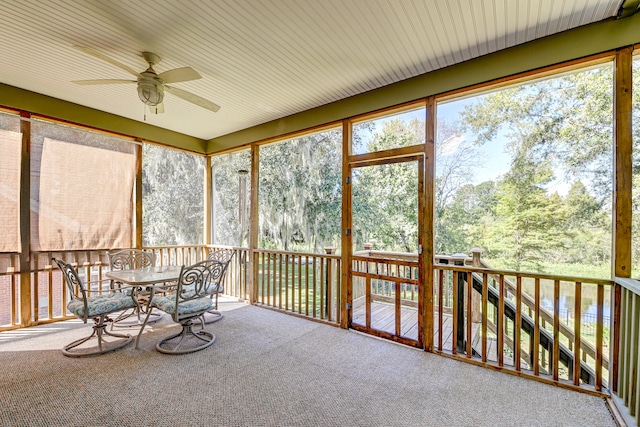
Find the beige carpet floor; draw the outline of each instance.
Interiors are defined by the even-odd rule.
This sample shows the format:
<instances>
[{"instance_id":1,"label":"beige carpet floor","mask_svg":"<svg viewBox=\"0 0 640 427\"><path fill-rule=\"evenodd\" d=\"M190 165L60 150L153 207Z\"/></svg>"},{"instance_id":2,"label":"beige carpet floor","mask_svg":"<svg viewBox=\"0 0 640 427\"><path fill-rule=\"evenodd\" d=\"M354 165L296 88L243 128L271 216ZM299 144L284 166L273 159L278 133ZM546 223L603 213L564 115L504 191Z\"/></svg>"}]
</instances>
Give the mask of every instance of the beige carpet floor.
<instances>
[{"instance_id":1,"label":"beige carpet floor","mask_svg":"<svg viewBox=\"0 0 640 427\"><path fill-rule=\"evenodd\" d=\"M226 316L221 321L206 326L217 335L217 342L207 350L185 355L164 355L155 350L155 341L177 328L166 315L143 333L140 350L131 345L119 351L85 359L66 358L59 350L63 345L88 333L91 327L76 320L0 333L0 425L5 426L513 426L611 426L615 424L603 399L490 370L312 321L224 299L220 305Z\"/></svg>"}]
</instances>

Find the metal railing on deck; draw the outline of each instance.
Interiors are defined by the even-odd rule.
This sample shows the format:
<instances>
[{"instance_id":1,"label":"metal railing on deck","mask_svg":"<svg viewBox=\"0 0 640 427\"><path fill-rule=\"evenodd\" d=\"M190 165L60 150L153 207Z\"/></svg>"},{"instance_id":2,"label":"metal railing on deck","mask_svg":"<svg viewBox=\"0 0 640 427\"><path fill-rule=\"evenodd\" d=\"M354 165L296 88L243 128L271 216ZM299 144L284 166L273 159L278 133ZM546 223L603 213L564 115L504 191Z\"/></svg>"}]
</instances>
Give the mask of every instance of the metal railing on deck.
<instances>
[{"instance_id":1,"label":"metal railing on deck","mask_svg":"<svg viewBox=\"0 0 640 427\"><path fill-rule=\"evenodd\" d=\"M334 323L340 323L340 256L327 254L301 253L267 250L255 250L254 255L254 262L257 269L256 276L255 300L259 304L312 318Z\"/></svg>"}]
</instances>

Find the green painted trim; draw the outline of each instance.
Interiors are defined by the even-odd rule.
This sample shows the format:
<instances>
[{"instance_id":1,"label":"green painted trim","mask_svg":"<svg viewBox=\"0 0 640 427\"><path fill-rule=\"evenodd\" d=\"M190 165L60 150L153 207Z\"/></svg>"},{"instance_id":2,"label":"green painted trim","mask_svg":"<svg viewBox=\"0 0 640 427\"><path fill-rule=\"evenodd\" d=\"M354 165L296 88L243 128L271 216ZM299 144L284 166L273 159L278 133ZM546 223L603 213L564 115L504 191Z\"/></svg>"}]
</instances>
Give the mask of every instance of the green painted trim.
<instances>
[{"instance_id":1,"label":"green painted trim","mask_svg":"<svg viewBox=\"0 0 640 427\"><path fill-rule=\"evenodd\" d=\"M310 128L418 99L552 65L634 44L640 42L640 13L624 19L611 19L584 26L506 49L421 75L361 94L283 118L212 139L207 142L207 153L213 153L246 144Z\"/></svg>"},{"instance_id":2,"label":"green painted trim","mask_svg":"<svg viewBox=\"0 0 640 427\"><path fill-rule=\"evenodd\" d=\"M26 90L0 83L0 104L6 107L24 111L95 128L168 145L193 152L206 154L207 141L122 117Z\"/></svg>"}]
</instances>

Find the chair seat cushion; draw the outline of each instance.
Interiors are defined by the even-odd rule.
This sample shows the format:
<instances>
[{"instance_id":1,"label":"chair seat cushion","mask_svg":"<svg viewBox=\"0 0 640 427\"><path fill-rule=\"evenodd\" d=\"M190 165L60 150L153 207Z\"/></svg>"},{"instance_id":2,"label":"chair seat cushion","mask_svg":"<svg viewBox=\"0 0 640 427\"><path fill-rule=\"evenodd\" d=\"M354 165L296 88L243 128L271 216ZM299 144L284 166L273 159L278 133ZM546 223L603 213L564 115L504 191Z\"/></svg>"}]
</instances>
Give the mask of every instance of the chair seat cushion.
<instances>
[{"instance_id":1,"label":"chair seat cushion","mask_svg":"<svg viewBox=\"0 0 640 427\"><path fill-rule=\"evenodd\" d=\"M87 297L87 318L92 318L101 315L123 310L130 308L135 307L135 303L131 297L131 296L124 293L114 293L107 295L102 295ZM80 299L72 299L67 305L67 309L72 313L78 317L83 318L85 314L84 311L84 302Z\"/></svg>"},{"instance_id":2,"label":"chair seat cushion","mask_svg":"<svg viewBox=\"0 0 640 427\"><path fill-rule=\"evenodd\" d=\"M213 303L210 297L203 297L201 298L184 301L180 301L178 305L178 315L183 316L191 314L199 314L205 312L211 308ZM170 313L174 313L176 309L176 294L167 296L155 295L152 301L152 305L165 312Z\"/></svg>"}]
</instances>

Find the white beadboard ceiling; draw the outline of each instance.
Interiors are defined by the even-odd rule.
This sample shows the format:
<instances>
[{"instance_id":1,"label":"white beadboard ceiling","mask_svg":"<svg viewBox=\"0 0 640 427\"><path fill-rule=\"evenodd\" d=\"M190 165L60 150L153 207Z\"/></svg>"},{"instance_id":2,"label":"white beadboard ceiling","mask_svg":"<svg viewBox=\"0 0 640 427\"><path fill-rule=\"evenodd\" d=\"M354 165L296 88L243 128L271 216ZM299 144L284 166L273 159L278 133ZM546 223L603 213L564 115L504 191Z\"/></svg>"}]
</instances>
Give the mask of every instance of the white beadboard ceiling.
<instances>
[{"instance_id":1,"label":"white beadboard ceiling","mask_svg":"<svg viewBox=\"0 0 640 427\"><path fill-rule=\"evenodd\" d=\"M158 73L174 68L190 66L202 75L202 79L172 85L218 103L222 108L215 114L165 93L165 114L145 114L147 123L203 139L210 139L361 93L427 72L555 33L615 16L623 0L194 0L188 1L166 0L2 0L0 12L0 82L139 121L145 121L144 105L138 99L135 85L78 86L69 82L87 79L130 79L131 75L121 69L74 49L74 45L88 46L136 70L144 71L146 64L139 54L144 51L155 52L163 59L155 68Z\"/></svg>"}]
</instances>

